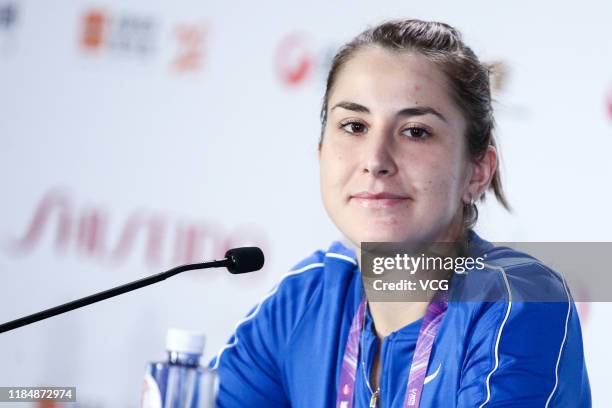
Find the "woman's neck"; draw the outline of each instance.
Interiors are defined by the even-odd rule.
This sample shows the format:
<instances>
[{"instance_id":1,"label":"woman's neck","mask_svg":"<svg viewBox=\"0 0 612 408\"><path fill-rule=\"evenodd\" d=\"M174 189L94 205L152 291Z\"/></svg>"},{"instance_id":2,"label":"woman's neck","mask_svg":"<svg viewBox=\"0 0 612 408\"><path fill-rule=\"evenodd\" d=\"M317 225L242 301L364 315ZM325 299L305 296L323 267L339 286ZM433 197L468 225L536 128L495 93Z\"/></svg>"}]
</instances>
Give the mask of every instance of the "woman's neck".
<instances>
[{"instance_id":1,"label":"woman's neck","mask_svg":"<svg viewBox=\"0 0 612 408\"><path fill-rule=\"evenodd\" d=\"M427 311L428 302L368 302L368 306L373 320L375 330L378 338L382 341L385 337L407 325L423 317ZM369 378L373 392L379 389L379 394L387 390L380 390L380 379L382 367L380 357L381 347L379 346L376 352Z\"/></svg>"},{"instance_id":2,"label":"woman's neck","mask_svg":"<svg viewBox=\"0 0 612 408\"><path fill-rule=\"evenodd\" d=\"M392 333L425 316L428 305L434 294L433 292L428 292L426 298L428 299L423 299L423 292L421 292L419 297L411 301L409 292L404 294L406 301L380 301L380 296L376 300L368 298L368 305L378 337L382 339ZM464 231L454 223L450 227L433 242L464 242L467 237L467 231ZM357 245L355 249L359 266L361 270L361 248ZM366 298L368 293L366 289Z\"/></svg>"},{"instance_id":3,"label":"woman's neck","mask_svg":"<svg viewBox=\"0 0 612 408\"><path fill-rule=\"evenodd\" d=\"M381 340L390 334L418 320L424 316L427 310L428 302L368 302L368 306L372 317L376 333Z\"/></svg>"}]
</instances>

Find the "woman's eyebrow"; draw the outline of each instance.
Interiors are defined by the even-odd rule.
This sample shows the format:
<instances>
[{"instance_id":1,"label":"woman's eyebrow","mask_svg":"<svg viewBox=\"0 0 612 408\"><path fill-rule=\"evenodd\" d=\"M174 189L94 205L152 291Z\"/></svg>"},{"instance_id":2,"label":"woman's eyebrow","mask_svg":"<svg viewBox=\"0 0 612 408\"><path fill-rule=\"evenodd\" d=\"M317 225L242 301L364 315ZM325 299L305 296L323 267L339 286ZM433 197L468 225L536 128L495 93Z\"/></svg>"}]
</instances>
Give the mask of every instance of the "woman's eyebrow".
<instances>
[{"instance_id":1,"label":"woman's eyebrow","mask_svg":"<svg viewBox=\"0 0 612 408\"><path fill-rule=\"evenodd\" d=\"M432 107L424 106L416 107L405 108L397 112L397 116L420 116L428 114L432 114L436 116L446 123L448 123L447 119L439 112ZM351 102L342 101L333 106L331 109L332 110L338 107L348 110L364 113L370 113L370 110L366 107L357 103Z\"/></svg>"}]
</instances>

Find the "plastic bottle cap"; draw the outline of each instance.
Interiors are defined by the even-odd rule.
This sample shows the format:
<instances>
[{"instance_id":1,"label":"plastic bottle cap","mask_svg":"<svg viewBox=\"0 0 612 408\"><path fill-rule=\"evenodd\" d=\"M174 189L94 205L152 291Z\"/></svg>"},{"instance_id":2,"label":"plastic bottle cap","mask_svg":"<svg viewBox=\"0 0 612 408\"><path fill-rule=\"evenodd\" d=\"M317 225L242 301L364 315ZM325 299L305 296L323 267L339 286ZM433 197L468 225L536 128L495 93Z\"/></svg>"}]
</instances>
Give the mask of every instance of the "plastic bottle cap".
<instances>
[{"instance_id":1,"label":"plastic bottle cap","mask_svg":"<svg viewBox=\"0 0 612 408\"><path fill-rule=\"evenodd\" d=\"M173 328L168 330L166 340L166 347L168 351L172 351L193 354L202 354L205 343L205 337L202 333Z\"/></svg>"}]
</instances>

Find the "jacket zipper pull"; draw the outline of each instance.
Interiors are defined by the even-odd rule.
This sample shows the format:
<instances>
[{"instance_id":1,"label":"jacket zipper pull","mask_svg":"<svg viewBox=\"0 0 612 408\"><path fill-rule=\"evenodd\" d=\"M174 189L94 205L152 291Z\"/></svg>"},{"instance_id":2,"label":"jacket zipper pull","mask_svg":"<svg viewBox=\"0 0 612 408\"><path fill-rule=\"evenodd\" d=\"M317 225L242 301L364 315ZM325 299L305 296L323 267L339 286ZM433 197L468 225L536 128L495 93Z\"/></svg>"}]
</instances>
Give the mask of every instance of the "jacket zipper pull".
<instances>
[{"instance_id":1,"label":"jacket zipper pull","mask_svg":"<svg viewBox=\"0 0 612 408\"><path fill-rule=\"evenodd\" d=\"M380 389L378 387L377 389L372 395L369 406L371 408L376 408L377 406L378 401L379 397L379 393Z\"/></svg>"}]
</instances>

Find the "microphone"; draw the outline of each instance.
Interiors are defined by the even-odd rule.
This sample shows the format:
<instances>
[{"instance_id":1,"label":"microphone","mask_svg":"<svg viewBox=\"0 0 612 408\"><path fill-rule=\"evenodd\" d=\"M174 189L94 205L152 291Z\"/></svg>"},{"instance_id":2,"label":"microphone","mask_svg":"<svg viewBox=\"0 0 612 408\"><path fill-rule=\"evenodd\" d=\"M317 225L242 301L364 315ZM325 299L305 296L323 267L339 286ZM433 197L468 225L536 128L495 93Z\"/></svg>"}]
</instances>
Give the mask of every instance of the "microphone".
<instances>
[{"instance_id":1,"label":"microphone","mask_svg":"<svg viewBox=\"0 0 612 408\"><path fill-rule=\"evenodd\" d=\"M256 271L262 268L264 264L264 255L260 248L256 247L242 247L228 250L225 254L225 259L201 263L182 265L161 273L129 283L57 306L14 320L4 323L0 325L0 333L6 332L50 317L76 309L103 300L159 282L177 274L190 270L222 267L226 267L231 274L241 274Z\"/></svg>"},{"instance_id":2,"label":"microphone","mask_svg":"<svg viewBox=\"0 0 612 408\"><path fill-rule=\"evenodd\" d=\"M240 248L229 249L225 254L225 258L232 262L227 267L228 271L233 274L240 274L258 270L262 268L264 263L264 255L260 248L256 247L244 247Z\"/></svg>"}]
</instances>

